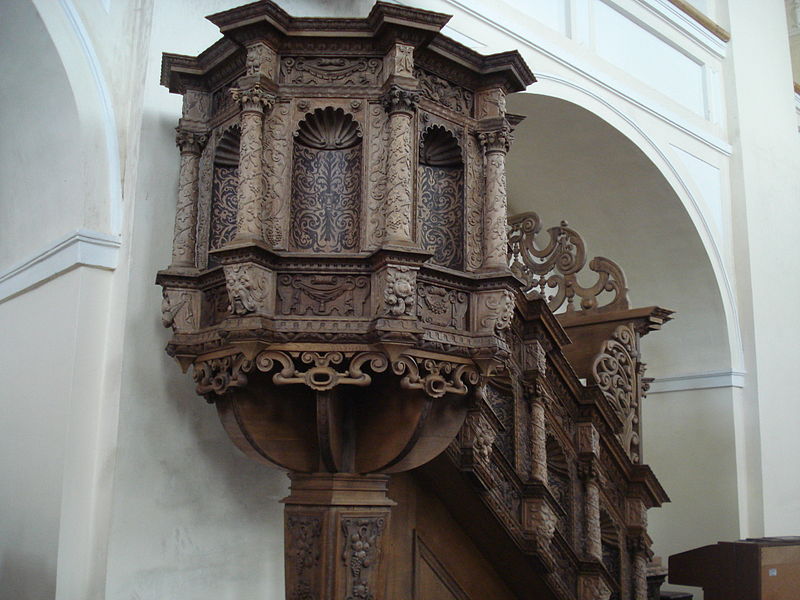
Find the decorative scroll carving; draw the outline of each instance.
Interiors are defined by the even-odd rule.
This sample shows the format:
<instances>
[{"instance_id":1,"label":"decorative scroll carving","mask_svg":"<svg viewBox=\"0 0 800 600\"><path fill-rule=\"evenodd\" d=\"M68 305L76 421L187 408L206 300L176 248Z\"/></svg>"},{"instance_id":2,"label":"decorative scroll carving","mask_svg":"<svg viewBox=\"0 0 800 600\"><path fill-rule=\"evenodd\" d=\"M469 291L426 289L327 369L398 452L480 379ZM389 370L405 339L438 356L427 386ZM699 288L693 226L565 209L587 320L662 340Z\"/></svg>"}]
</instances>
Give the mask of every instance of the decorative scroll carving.
<instances>
[{"instance_id":1,"label":"decorative scroll carving","mask_svg":"<svg viewBox=\"0 0 800 600\"><path fill-rule=\"evenodd\" d=\"M639 462L639 404L641 389L639 378L638 347L637 335L631 325L621 325L615 330L612 338L604 343L600 352L594 361L592 370L594 378L608 401L623 423L623 427L619 435L620 442L628 452L634 462Z\"/></svg>"},{"instance_id":2,"label":"decorative scroll carving","mask_svg":"<svg viewBox=\"0 0 800 600\"><path fill-rule=\"evenodd\" d=\"M273 248L285 249L287 245L289 218L289 179L288 174L290 155L292 148L289 131L289 119L290 111L287 103L279 103L266 119L265 130L266 138L264 146L263 167L264 174L263 187L266 201L263 237Z\"/></svg>"},{"instance_id":3,"label":"decorative scroll carving","mask_svg":"<svg viewBox=\"0 0 800 600\"><path fill-rule=\"evenodd\" d=\"M429 99L466 116L472 116L474 101L474 94L470 91L429 72L419 68L414 68L414 75L418 80L422 94Z\"/></svg>"},{"instance_id":4,"label":"decorative scroll carving","mask_svg":"<svg viewBox=\"0 0 800 600\"><path fill-rule=\"evenodd\" d=\"M412 390L422 390L431 397L438 398L446 394L465 395L469 390L467 384L476 385L480 379L478 369L473 364L462 364L430 359L424 359L419 362L411 356L404 355L392 363L392 370L397 375L403 375L401 382L401 388Z\"/></svg>"},{"instance_id":5,"label":"decorative scroll carving","mask_svg":"<svg viewBox=\"0 0 800 600\"><path fill-rule=\"evenodd\" d=\"M461 291L428 284L420 284L418 290L418 310L419 318L424 322L461 331L466 328L466 314L468 306L468 295Z\"/></svg>"},{"instance_id":6,"label":"decorative scroll carving","mask_svg":"<svg viewBox=\"0 0 800 600\"><path fill-rule=\"evenodd\" d=\"M230 311L236 315L244 315L255 312L266 312L269 287L268 275L265 269L256 265L244 264L226 265L224 269L226 284L230 300Z\"/></svg>"},{"instance_id":7,"label":"decorative scroll carving","mask_svg":"<svg viewBox=\"0 0 800 600\"><path fill-rule=\"evenodd\" d=\"M291 356L285 352L267 350L258 354L255 359L255 364L259 371L268 373L279 366L281 370L273 375L272 380L276 385L303 384L317 391L326 391L343 384L359 386L369 386L373 378L362 370L366 365L374 372L379 373L385 371L388 366L388 360L384 355L373 352L364 352L355 354L336 351L328 352L299 352L299 362L303 365L314 365L304 371L299 370ZM348 367L344 370L337 370L334 366L343 364L347 360Z\"/></svg>"},{"instance_id":8,"label":"decorative scroll carving","mask_svg":"<svg viewBox=\"0 0 800 600\"><path fill-rule=\"evenodd\" d=\"M194 363L194 378L197 393L208 398L213 398L213 394L222 395L231 387L244 387L247 383L246 373L252 370L253 361L247 359L241 354L227 356Z\"/></svg>"},{"instance_id":9,"label":"decorative scroll carving","mask_svg":"<svg viewBox=\"0 0 800 600\"><path fill-rule=\"evenodd\" d=\"M407 266L389 266L386 272L386 283L384 291L384 302L387 308L388 314L396 317L413 315L413 308L415 303L416 273Z\"/></svg>"},{"instance_id":10,"label":"decorative scroll carving","mask_svg":"<svg viewBox=\"0 0 800 600\"><path fill-rule=\"evenodd\" d=\"M358 250L361 168L361 146L340 150L326 150L309 148L295 142L294 149L294 162L292 182L292 209L290 243L292 249L322 252L338 252Z\"/></svg>"},{"instance_id":11,"label":"decorative scroll carving","mask_svg":"<svg viewBox=\"0 0 800 600\"><path fill-rule=\"evenodd\" d=\"M320 560L320 549L322 529L321 517L309 516L287 515L287 522L286 534L288 538L286 546L289 559L294 568L294 586L289 595L290 600L309 600L315 597L313 587L313 573Z\"/></svg>"},{"instance_id":12,"label":"decorative scroll carving","mask_svg":"<svg viewBox=\"0 0 800 600\"><path fill-rule=\"evenodd\" d=\"M346 600L372 600L374 595L368 584L370 571L377 562L377 556L379 549L379 541L386 524L385 517L372 517L370 518L343 518L341 523L345 542L342 558L348 569Z\"/></svg>"},{"instance_id":13,"label":"decorative scroll carving","mask_svg":"<svg viewBox=\"0 0 800 600\"><path fill-rule=\"evenodd\" d=\"M281 58L280 73L280 83L304 85L366 86L380 85L383 68L383 59L375 57L318 57L286 56Z\"/></svg>"},{"instance_id":14,"label":"decorative scroll carving","mask_svg":"<svg viewBox=\"0 0 800 600\"><path fill-rule=\"evenodd\" d=\"M329 275L316 274L318 275L281 275L278 279L279 312L284 315L347 316L364 316L366 312L365 305L369 295L370 286L369 277Z\"/></svg>"},{"instance_id":15,"label":"decorative scroll carving","mask_svg":"<svg viewBox=\"0 0 800 600\"><path fill-rule=\"evenodd\" d=\"M576 277L586 264L586 253L584 241L576 231L570 228L564 220L559 226L548 229L550 241L542 248L538 247L536 237L543 227L537 213L526 213L510 219L509 250L509 260L512 271L526 283L525 293L530 298L541 298L546 300L550 309L555 312L566 304L566 312L576 311L574 302L576 294L580 300L580 310L596 312L627 309L629 305L624 274L619 266L604 257L596 257L590 261L589 268L599 275L597 282L590 287L582 287ZM599 305L598 296L604 292L614 293L612 299L605 304ZM555 289L552 294L546 295L546 288Z\"/></svg>"},{"instance_id":16,"label":"decorative scroll carving","mask_svg":"<svg viewBox=\"0 0 800 600\"><path fill-rule=\"evenodd\" d=\"M487 294L483 296L483 315L481 321L481 327L485 329L492 329L498 333L502 332L510 328L514 315L515 301L513 293L508 290L503 290L498 293Z\"/></svg>"}]
</instances>

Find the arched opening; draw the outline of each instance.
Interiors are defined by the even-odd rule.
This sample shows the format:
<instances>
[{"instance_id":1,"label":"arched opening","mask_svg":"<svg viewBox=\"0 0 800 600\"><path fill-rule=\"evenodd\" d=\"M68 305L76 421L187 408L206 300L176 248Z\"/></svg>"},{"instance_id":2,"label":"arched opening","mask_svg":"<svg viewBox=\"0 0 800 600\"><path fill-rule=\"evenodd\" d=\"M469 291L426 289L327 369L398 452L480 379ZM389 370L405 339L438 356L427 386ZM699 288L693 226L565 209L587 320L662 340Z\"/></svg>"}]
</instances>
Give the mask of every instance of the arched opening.
<instances>
[{"instance_id":1,"label":"arched opening","mask_svg":"<svg viewBox=\"0 0 800 600\"><path fill-rule=\"evenodd\" d=\"M537 211L545 229L565 220L584 237L590 256L605 256L623 267L633 307L659 305L676 311L676 320L641 341L644 359L648 364L647 376L662 378L731 370L731 347L725 311L725 297L703 240L679 195L664 175L665 166L656 164L639 145L645 142L630 138L588 109L558 98L522 93L508 97L508 111L527 116L515 131L515 141L507 159L510 214ZM670 496L672 502L649 514L655 554L665 556L720 539L738 538L739 510L737 482L741 472L737 462L736 431L734 425L735 393L732 387L694 388L690 385L680 390L649 394L642 406L642 461L651 465ZM698 504L699 497L715 499L713 503Z\"/></svg>"}]
</instances>

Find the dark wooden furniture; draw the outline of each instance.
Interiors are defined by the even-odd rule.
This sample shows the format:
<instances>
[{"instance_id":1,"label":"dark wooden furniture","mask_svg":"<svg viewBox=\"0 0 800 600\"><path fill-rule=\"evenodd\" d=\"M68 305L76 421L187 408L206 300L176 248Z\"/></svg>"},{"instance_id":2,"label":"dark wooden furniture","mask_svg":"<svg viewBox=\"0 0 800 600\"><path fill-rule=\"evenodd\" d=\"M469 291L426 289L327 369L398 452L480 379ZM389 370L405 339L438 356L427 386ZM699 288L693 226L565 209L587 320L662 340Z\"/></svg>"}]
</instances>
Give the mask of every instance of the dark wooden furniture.
<instances>
[{"instance_id":1,"label":"dark wooden furniture","mask_svg":"<svg viewBox=\"0 0 800 600\"><path fill-rule=\"evenodd\" d=\"M250 458L290 472L291 494L284 501L287 599L526 598L570 600L645 600L648 593L647 511L668 498L640 454L640 409L648 384L640 354L640 338L670 319L670 311L654 307L630 309L623 271L607 258L588 259L583 239L565 223L544 232L535 212L507 219L505 158L521 117L506 113L506 95L526 88L536 79L516 51L483 56L440 34L449 16L380 2L362 19L296 18L264 0L210 16L224 37L197 57L164 54L161 83L185 99L177 137L181 157L172 262L156 279L163 288L162 321L174 331L166 350L185 370L192 367L198 393L214 404L230 440Z\"/></svg>"},{"instance_id":2,"label":"dark wooden furniture","mask_svg":"<svg viewBox=\"0 0 800 600\"><path fill-rule=\"evenodd\" d=\"M705 600L796 600L800 595L800 537L769 537L731 542L722 542L670 556L669 561L669 583L703 587Z\"/></svg>"}]
</instances>

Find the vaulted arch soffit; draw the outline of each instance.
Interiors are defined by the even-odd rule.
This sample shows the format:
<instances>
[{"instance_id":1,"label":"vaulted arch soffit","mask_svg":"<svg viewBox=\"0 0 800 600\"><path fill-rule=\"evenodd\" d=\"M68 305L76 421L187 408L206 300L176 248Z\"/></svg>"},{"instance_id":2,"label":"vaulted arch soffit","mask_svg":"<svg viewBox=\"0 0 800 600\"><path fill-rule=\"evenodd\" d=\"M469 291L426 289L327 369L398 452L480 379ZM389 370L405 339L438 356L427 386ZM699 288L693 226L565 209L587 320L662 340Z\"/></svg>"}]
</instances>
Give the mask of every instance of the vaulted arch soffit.
<instances>
[{"instance_id":1,"label":"vaulted arch soffit","mask_svg":"<svg viewBox=\"0 0 800 600\"><path fill-rule=\"evenodd\" d=\"M516 140L508 157L509 209L513 214L533 210L541 214L546 228L565 219L585 236L591 255L605 256L619 263L626 272L634 306L657 304L677 310L679 318L651 343L660 347L647 349L649 356L664 369L655 376L739 367L743 360L732 285L723 266L720 250L684 176L657 142L622 110L589 91L569 82L556 82L538 74L537 93L518 93L509 97L508 110L528 117L517 127ZM680 358L675 346L694 343L699 347Z\"/></svg>"}]
</instances>

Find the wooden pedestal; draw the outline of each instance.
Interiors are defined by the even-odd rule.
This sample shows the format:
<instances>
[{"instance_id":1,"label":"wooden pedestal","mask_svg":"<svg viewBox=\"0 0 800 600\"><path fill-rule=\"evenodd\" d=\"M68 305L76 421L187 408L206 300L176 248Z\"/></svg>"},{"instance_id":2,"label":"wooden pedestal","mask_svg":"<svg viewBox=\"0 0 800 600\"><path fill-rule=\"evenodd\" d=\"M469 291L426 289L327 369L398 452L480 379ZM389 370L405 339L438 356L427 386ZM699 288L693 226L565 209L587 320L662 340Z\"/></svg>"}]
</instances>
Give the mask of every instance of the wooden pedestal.
<instances>
[{"instance_id":1,"label":"wooden pedestal","mask_svg":"<svg viewBox=\"0 0 800 600\"><path fill-rule=\"evenodd\" d=\"M307 474L291 473L291 495L285 499L285 521L284 525L286 600L365 600L375 597L381 565L381 543L389 524L391 506L395 505L386 495L389 477L384 475L335 474L323 473Z\"/></svg>"}]
</instances>

